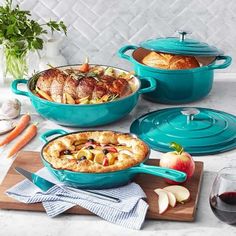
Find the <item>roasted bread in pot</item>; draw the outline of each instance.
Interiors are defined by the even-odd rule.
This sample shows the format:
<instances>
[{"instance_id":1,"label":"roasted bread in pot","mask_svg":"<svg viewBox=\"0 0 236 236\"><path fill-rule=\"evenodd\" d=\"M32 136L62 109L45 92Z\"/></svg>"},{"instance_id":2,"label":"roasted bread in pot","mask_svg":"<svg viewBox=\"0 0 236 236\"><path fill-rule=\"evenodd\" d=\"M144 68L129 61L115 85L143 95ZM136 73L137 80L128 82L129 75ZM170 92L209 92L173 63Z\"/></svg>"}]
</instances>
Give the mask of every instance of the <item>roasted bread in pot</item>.
<instances>
[{"instance_id":1,"label":"roasted bread in pot","mask_svg":"<svg viewBox=\"0 0 236 236\"><path fill-rule=\"evenodd\" d=\"M150 52L149 54L142 59L142 63L146 65L151 67L163 69L172 70L188 69L195 68L200 66L197 60L192 56L185 56L177 55L162 53L154 52Z\"/></svg>"},{"instance_id":2,"label":"roasted bread in pot","mask_svg":"<svg viewBox=\"0 0 236 236\"><path fill-rule=\"evenodd\" d=\"M53 101L63 103L63 97L65 94L71 96L74 100L83 98L88 97L91 99L95 99L100 98L105 95L118 95L119 97L123 97L128 95L133 92L127 80L106 75L101 75L99 81L92 77L86 76L80 79L76 79L60 70L56 68L52 68L43 72L39 77L37 81L36 86L38 88L42 91L46 93L51 97Z\"/></svg>"}]
</instances>

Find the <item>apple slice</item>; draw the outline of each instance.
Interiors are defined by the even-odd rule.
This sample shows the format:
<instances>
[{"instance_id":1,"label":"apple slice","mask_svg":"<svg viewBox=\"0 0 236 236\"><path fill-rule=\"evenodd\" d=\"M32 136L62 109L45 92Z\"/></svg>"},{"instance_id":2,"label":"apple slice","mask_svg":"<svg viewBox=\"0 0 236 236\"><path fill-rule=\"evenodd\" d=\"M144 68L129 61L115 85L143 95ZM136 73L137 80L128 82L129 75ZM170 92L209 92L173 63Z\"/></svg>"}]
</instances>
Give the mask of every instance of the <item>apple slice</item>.
<instances>
[{"instance_id":1,"label":"apple slice","mask_svg":"<svg viewBox=\"0 0 236 236\"><path fill-rule=\"evenodd\" d=\"M163 189L156 189L156 190L153 191L157 192L155 191L158 190L157 191L161 190L166 192L168 196L169 201L169 205L172 207L175 207L177 202L176 199L175 195L171 192L167 191Z\"/></svg>"},{"instance_id":2,"label":"apple slice","mask_svg":"<svg viewBox=\"0 0 236 236\"><path fill-rule=\"evenodd\" d=\"M164 188L163 189L174 194L176 198L177 202L183 203L183 202L187 201L190 197L190 193L188 189L182 186L178 185L170 185L172 186L168 186Z\"/></svg>"},{"instance_id":3,"label":"apple slice","mask_svg":"<svg viewBox=\"0 0 236 236\"><path fill-rule=\"evenodd\" d=\"M169 199L167 194L166 191L165 191L162 189L155 189L155 191L154 189L155 193L157 193L159 197L158 200L159 214L163 214L168 208L169 204Z\"/></svg>"},{"instance_id":4,"label":"apple slice","mask_svg":"<svg viewBox=\"0 0 236 236\"><path fill-rule=\"evenodd\" d=\"M175 207L177 202L176 199L175 195L171 192L169 191L163 190L165 191L166 191L166 192L168 196L169 201L169 205L172 207Z\"/></svg>"}]
</instances>

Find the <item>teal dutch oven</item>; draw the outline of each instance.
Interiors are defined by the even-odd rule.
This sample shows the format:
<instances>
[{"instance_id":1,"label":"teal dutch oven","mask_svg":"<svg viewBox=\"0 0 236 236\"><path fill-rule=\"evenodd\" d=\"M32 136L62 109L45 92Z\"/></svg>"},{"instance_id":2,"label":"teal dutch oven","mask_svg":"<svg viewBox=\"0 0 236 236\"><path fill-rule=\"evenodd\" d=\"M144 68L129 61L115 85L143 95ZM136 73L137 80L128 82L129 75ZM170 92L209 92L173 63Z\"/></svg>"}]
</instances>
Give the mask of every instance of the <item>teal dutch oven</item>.
<instances>
[{"instance_id":1,"label":"teal dutch oven","mask_svg":"<svg viewBox=\"0 0 236 236\"><path fill-rule=\"evenodd\" d=\"M98 126L108 124L118 120L130 113L138 102L139 95L145 93L150 92L154 90L156 86L156 81L152 78L141 78L147 82L147 83L145 88L141 88L140 80L135 76L134 79L136 89L131 95L110 102L98 104L85 104L81 105L75 104L63 104L49 101L38 97L32 92L35 88L35 77L33 77L28 80L24 79L18 79L13 81L11 85L12 91L16 94L26 96L30 98L32 104L36 110L41 116L57 123L61 125L67 126L78 127L87 127ZM27 84L27 91L23 91L18 89L19 84ZM118 68L112 67L118 72L122 72L129 73L126 71ZM73 67L77 67L80 65L74 65L72 66L67 66L59 67L64 69ZM91 65L94 66L101 66L99 65ZM39 74L44 72L40 72Z\"/></svg>"},{"instance_id":2,"label":"teal dutch oven","mask_svg":"<svg viewBox=\"0 0 236 236\"><path fill-rule=\"evenodd\" d=\"M145 94L143 97L148 100L155 102L167 104L178 104L187 103L199 100L208 95L212 88L215 69L223 69L229 66L232 60L230 56L224 56L222 51L213 46L209 46L208 44L191 39L185 39L186 32L180 32L180 38L175 37L151 39L140 43L141 46L127 45L119 49L118 56L131 62L137 75L141 77L151 77L155 79L157 83L157 88L153 91ZM142 59L152 51L180 55L193 56L197 59L201 66L197 68L180 70L171 70L155 68L142 64ZM129 51L132 51L131 55L125 54ZM223 62L220 64L217 62ZM145 84L144 80L142 84Z\"/></svg>"},{"instance_id":3,"label":"teal dutch oven","mask_svg":"<svg viewBox=\"0 0 236 236\"><path fill-rule=\"evenodd\" d=\"M43 150L49 143L58 138L64 136L68 135L73 133L67 133L66 131L59 129L47 131L39 137L46 144L42 147L41 154L41 158L44 165L59 181L66 185L67 185L83 189L102 189L116 187L124 185L128 183L138 174L142 173L170 179L179 182L184 182L186 179L186 174L182 172L171 169L155 166L147 165L143 163L149 158L150 148L149 152L144 161L136 166L122 170L112 172L100 173L93 173L77 172L61 169L56 169L48 162L44 158L43 154ZM54 135L59 135L49 141L47 138ZM79 132L73 132L78 134ZM81 132L85 131L80 131Z\"/></svg>"}]
</instances>

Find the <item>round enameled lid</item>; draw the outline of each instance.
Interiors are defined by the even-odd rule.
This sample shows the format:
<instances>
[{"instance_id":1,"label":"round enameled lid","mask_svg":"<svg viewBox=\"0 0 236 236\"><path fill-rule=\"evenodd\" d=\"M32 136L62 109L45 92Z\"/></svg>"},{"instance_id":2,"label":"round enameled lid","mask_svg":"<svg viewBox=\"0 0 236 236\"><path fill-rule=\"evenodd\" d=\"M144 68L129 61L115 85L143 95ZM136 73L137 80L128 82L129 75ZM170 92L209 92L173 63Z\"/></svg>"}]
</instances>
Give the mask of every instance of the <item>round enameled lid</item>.
<instances>
[{"instance_id":1,"label":"round enameled lid","mask_svg":"<svg viewBox=\"0 0 236 236\"><path fill-rule=\"evenodd\" d=\"M227 151L236 148L236 116L221 111L205 108L195 108L180 107L176 108L169 108L155 111L142 116L133 122L130 128L130 132L135 134L149 145L152 149L164 152L170 151L169 146L171 142L175 142L181 144L188 153L195 155L201 155L214 154Z\"/></svg>"},{"instance_id":2,"label":"round enameled lid","mask_svg":"<svg viewBox=\"0 0 236 236\"><path fill-rule=\"evenodd\" d=\"M180 38L176 37L159 38L147 40L143 42L139 43L141 47L149 50L167 53L182 55L203 56L218 56L223 54L223 51L222 51L218 49L214 46L209 45L209 44L192 39L186 38L187 32L185 31L179 31L179 37Z\"/></svg>"}]
</instances>

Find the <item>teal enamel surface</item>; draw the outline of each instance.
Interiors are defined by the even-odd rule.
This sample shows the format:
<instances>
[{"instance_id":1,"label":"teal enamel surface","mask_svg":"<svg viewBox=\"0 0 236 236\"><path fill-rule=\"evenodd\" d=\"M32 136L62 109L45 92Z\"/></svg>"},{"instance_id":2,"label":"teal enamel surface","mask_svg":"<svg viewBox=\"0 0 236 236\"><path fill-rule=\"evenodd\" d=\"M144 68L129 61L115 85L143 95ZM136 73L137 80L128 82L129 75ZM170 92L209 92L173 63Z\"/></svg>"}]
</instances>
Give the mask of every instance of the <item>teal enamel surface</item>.
<instances>
[{"instance_id":1,"label":"teal enamel surface","mask_svg":"<svg viewBox=\"0 0 236 236\"><path fill-rule=\"evenodd\" d=\"M117 187L124 185L132 181L135 176L140 173L153 175L159 177L171 179L178 182L182 182L185 181L186 177L185 173L177 171L174 171L170 169L153 166L146 165L134 167L124 170L112 172L102 173L87 173L75 172L64 170L58 170L54 168L47 162L42 158L43 164L58 180L64 184L75 187L83 189L101 189Z\"/></svg>"},{"instance_id":2,"label":"teal enamel surface","mask_svg":"<svg viewBox=\"0 0 236 236\"><path fill-rule=\"evenodd\" d=\"M45 143L47 143L49 140L47 138L52 136L55 135L61 135L68 134L68 132L64 130L60 129L55 129L47 131L40 135L40 140Z\"/></svg>"},{"instance_id":3,"label":"teal enamel surface","mask_svg":"<svg viewBox=\"0 0 236 236\"><path fill-rule=\"evenodd\" d=\"M140 75L140 77L144 76L147 74L155 79L157 83L157 88L152 92L143 95L144 98L151 101L156 102L167 104L176 104L187 103L199 100L203 98L208 95L212 88L213 80L213 71L211 70L191 72L193 71L187 71L178 75L174 73L165 74L167 73L161 73L144 69L138 65L135 65L135 69L136 73ZM146 81L140 81L144 87L146 85Z\"/></svg>"},{"instance_id":4,"label":"teal enamel surface","mask_svg":"<svg viewBox=\"0 0 236 236\"><path fill-rule=\"evenodd\" d=\"M218 56L223 54L223 52L215 47L211 46L206 43L202 42L192 39L184 39L182 42L179 38L175 37L168 37L166 38L159 38L147 40L143 42L139 43L141 47L149 50L162 52L167 53L183 55L202 56Z\"/></svg>"},{"instance_id":5,"label":"teal enamel surface","mask_svg":"<svg viewBox=\"0 0 236 236\"><path fill-rule=\"evenodd\" d=\"M45 118L53 121L59 124L64 126L81 127L91 127L103 125L111 123L116 121L124 117L130 113L138 102L139 95L145 93L152 91L156 88L156 80L148 77L144 78L147 82L144 88L140 88L140 82L136 77L136 81L138 85L138 89L130 95L128 96L111 102L99 104L76 105L64 104L53 102L48 101L40 98L33 94L30 89L33 83L31 79L27 81L23 79L14 80L11 86L14 93L25 96L29 97L33 106L38 113ZM22 91L17 88L18 84L22 84L20 83L27 84L28 91Z\"/></svg>"},{"instance_id":6,"label":"teal enamel surface","mask_svg":"<svg viewBox=\"0 0 236 236\"><path fill-rule=\"evenodd\" d=\"M131 172L121 171L123 172L112 172L103 174L101 173L97 174L89 173L85 173L75 172L63 170L58 170L54 168L47 162L43 159L42 159L44 166L61 182L66 185L67 185L83 189L100 189L111 188L120 186L124 185L128 183L133 179L136 174Z\"/></svg>"},{"instance_id":7,"label":"teal enamel surface","mask_svg":"<svg viewBox=\"0 0 236 236\"><path fill-rule=\"evenodd\" d=\"M126 169L118 171L113 172L99 173L87 173L77 172L65 170L59 170L52 167L44 158L42 154L43 146L41 153L41 158L44 165L58 180L64 184L83 189L100 189L116 187L124 185L130 182L136 175L140 173L149 174L156 176L173 180L179 182L183 182L186 178L186 174L182 172L166 168L155 166L146 165L142 163L136 166ZM61 134L66 135L67 133L65 130L51 130L41 135L40 139L47 144L49 142L48 139L51 136L57 135L62 136ZM55 138L50 141L57 139Z\"/></svg>"},{"instance_id":8,"label":"teal enamel surface","mask_svg":"<svg viewBox=\"0 0 236 236\"><path fill-rule=\"evenodd\" d=\"M155 79L157 83L157 87L154 91L144 94L143 97L148 100L155 102L167 104L179 104L188 103L199 100L203 98L208 95L212 88L214 73L214 69L223 69L227 67L231 64L232 58L228 56L217 56L214 62L209 65L191 69L183 70L167 70L150 67L140 63L134 59L133 54L127 56L126 52L133 50L137 50L138 46L128 45L121 48L118 52L119 57L123 58L129 61L133 64L135 73L141 78L144 77L151 77ZM141 80L144 87L147 83ZM219 64L216 62L222 62Z\"/></svg>"},{"instance_id":9,"label":"teal enamel surface","mask_svg":"<svg viewBox=\"0 0 236 236\"><path fill-rule=\"evenodd\" d=\"M182 145L186 151L194 155L202 155L213 154L230 150L236 148L236 117L230 114L220 111L204 108L195 108L200 112L195 115L189 120L189 116L183 115L182 111L187 108L181 107L176 108L171 108L155 111L148 114L144 115L133 122L130 128L130 131L135 134L149 145L153 149L163 152L167 152L171 150L168 145L172 142L176 142Z\"/></svg>"}]
</instances>

